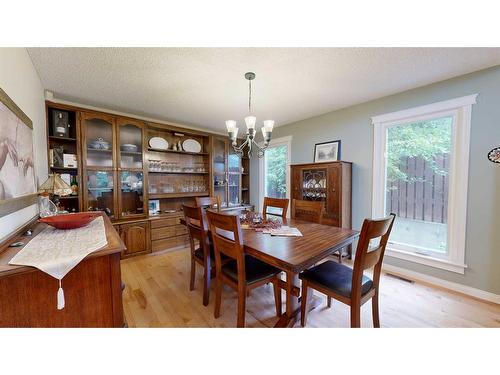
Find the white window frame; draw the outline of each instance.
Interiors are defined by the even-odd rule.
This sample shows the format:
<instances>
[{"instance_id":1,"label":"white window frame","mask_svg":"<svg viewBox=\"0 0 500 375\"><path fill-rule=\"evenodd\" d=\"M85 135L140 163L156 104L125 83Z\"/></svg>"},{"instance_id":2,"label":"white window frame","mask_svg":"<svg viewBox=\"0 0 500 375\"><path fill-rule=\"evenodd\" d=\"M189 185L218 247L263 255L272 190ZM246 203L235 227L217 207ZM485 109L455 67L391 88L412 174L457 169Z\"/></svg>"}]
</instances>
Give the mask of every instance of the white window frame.
<instances>
[{"instance_id":1,"label":"white window frame","mask_svg":"<svg viewBox=\"0 0 500 375\"><path fill-rule=\"evenodd\" d=\"M381 217L385 215L386 151L386 139L387 129L393 126L416 122L433 118L453 116L452 139L452 155L450 165L448 208L447 255L442 257L418 254L400 245L389 242L387 248L386 255L462 274L467 266L465 262L465 242L468 180L470 133L472 105L476 103L477 94L471 95L372 117L374 128L373 170L372 209L372 217Z\"/></svg>"},{"instance_id":2,"label":"white window frame","mask_svg":"<svg viewBox=\"0 0 500 375\"><path fill-rule=\"evenodd\" d=\"M290 172L291 156L292 136L290 135L271 140L268 147L274 147L283 145L287 146L288 152L287 151L286 172L286 198L290 199ZM264 157L259 159L259 209L262 211L263 207L261 205L265 196L265 168ZM287 211L287 217L290 217L290 210Z\"/></svg>"}]
</instances>

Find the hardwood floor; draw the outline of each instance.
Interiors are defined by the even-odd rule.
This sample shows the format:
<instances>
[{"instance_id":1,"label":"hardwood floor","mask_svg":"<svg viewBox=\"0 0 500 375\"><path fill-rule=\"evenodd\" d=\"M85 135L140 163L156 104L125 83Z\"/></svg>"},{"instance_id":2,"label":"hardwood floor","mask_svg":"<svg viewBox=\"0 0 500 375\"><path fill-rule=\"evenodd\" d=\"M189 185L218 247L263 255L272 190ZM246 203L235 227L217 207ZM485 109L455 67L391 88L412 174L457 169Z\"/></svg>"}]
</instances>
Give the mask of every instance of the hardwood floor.
<instances>
[{"instance_id":1,"label":"hardwood floor","mask_svg":"<svg viewBox=\"0 0 500 375\"><path fill-rule=\"evenodd\" d=\"M125 316L129 327L236 327L237 293L228 287L224 287L221 316L218 320L213 317L215 294L212 287L210 295L210 303L206 308L202 303L202 268L198 267L195 287L195 291L189 292L189 253L187 248L179 251L151 254L122 260L122 278L126 286L123 297ZM418 283L410 283L383 273L380 283L380 315L381 327L500 327L500 305L484 302L456 293ZM274 299L272 284L252 291L247 303L246 327L271 327L276 323ZM307 327L350 327L348 306L332 300L332 309L326 309L326 297L317 293L325 301L320 307L310 312L308 316ZM372 327L370 301L362 307L361 327Z\"/></svg>"}]
</instances>

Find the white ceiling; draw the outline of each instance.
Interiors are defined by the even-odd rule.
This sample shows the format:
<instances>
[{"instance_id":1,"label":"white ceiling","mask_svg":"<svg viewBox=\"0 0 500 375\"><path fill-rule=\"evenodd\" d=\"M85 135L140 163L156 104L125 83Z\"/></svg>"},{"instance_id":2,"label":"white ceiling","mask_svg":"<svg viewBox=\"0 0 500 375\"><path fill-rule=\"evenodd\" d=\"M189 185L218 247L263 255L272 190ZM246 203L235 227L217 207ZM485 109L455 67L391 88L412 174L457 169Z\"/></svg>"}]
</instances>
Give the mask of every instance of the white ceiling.
<instances>
[{"instance_id":1,"label":"white ceiling","mask_svg":"<svg viewBox=\"0 0 500 375\"><path fill-rule=\"evenodd\" d=\"M28 48L29 53L45 88L54 92L55 97L84 104L197 126L221 132L225 130L224 120L235 119L240 123L247 114L248 83L243 76L246 71L254 71L257 76L253 84L253 109L259 123L266 118L274 119L278 126L406 90L500 64L500 48Z\"/></svg>"}]
</instances>

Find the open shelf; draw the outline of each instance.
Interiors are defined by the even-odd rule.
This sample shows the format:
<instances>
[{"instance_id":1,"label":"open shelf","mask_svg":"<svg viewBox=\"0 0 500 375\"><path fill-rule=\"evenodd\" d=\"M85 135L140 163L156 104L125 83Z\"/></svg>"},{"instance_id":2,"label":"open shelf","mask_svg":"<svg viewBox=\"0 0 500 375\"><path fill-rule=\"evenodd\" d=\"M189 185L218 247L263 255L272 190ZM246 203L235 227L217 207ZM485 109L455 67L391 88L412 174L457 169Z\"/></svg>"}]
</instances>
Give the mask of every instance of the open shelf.
<instances>
[{"instance_id":1,"label":"open shelf","mask_svg":"<svg viewBox=\"0 0 500 375\"><path fill-rule=\"evenodd\" d=\"M168 150L156 149L152 148L148 148L148 151L154 152L167 153L181 154L190 155L208 155L208 153L204 152L200 152L198 153L182 151Z\"/></svg>"},{"instance_id":2,"label":"open shelf","mask_svg":"<svg viewBox=\"0 0 500 375\"><path fill-rule=\"evenodd\" d=\"M58 141L72 142L76 142L76 138L67 137L49 136L49 140Z\"/></svg>"},{"instance_id":3,"label":"open shelf","mask_svg":"<svg viewBox=\"0 0 500 375\"><path fill-rule=\"evenodd\" d=\"M55 170L60 170L75 171L79 168L75 167L65 167L55 166L51 166L50 169Z\"/></svg>"},{"instance_id":4,"label":"open shelf","mask_svg":"<svg viewBox=\"0 0 500 375\"><path fill-rule=\"evenodd\" d=\"M207 191L205 192L189 192L171 193L167 193L149 194L149 199L153 199L172 198L193 197L208 196L209 192Z\"/></svg>"}]
</instances>

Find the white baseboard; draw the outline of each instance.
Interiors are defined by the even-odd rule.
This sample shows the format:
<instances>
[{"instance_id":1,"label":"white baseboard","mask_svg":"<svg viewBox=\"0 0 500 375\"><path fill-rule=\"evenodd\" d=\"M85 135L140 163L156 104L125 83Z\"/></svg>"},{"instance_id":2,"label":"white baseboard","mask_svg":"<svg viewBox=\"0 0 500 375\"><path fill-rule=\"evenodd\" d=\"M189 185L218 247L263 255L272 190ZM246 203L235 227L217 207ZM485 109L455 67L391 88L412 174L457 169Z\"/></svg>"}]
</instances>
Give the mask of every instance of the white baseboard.
<instances>
[{"instance_id":1,"label":"white baseboard","mask_svg":"<svg viewBox=\"0 0 500 375\"><path fill-rule=\"evenodd\" d=\"M395 266L384 264L383 267L383 271L410 279L415 281L419 281L431 284L476 298L490 302L500 304L500 295L478 289L468 286L452 282L406 269Z\"/></svg>"}]
</instances>

